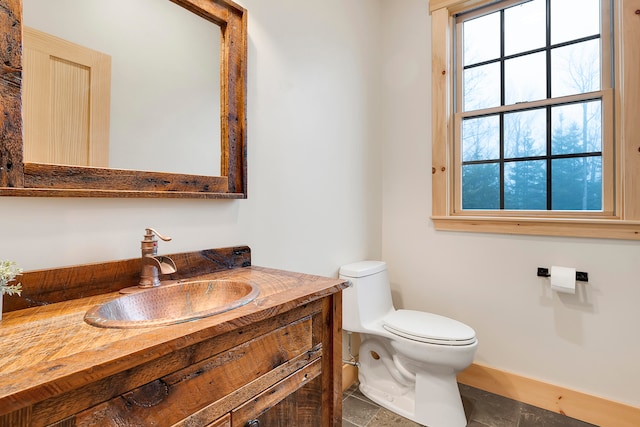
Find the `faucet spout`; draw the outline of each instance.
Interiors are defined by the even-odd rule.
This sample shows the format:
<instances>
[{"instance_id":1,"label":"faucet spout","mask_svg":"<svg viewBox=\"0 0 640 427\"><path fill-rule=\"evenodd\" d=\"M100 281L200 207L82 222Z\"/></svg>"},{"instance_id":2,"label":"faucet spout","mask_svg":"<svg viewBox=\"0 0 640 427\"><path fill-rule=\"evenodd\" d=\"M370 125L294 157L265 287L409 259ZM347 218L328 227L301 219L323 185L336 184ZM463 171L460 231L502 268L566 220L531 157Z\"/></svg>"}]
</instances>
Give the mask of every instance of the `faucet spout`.
<instances>
[{"instance_id":1,"label":"faucet spout","mask_svg":"<svg viewBox=\"0 0 640 427\"><path fill-rule=\"evenodd\" d=\"M159 274L168 274L175 273L177 270L175 263L172 259L166 256L155 256L147 255L142 258L141 276L139 286L144 288L160 286L161 283L159 278Z\"/></svg>"},{"instance_id":2,"label":"faucet spout","mask_svg":"<svg viewBox=\"0 0 640 427\"><path fill-rule=\"evenodd\" d=\"M170 257L164 256L156 256L155 258L159 265L159 274L171 274L176 272L177 268L174 261Z\"/></svg>"}]
</instances>

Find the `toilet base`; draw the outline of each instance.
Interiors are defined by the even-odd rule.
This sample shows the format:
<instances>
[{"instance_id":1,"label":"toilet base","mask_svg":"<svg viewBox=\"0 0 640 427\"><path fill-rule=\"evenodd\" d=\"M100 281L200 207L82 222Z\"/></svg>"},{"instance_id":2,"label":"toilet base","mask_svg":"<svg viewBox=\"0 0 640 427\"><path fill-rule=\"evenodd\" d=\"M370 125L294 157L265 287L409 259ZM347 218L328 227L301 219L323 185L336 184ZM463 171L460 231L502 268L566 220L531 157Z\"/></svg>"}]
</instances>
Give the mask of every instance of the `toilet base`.
<instances>
[{"instance_id":1,"label":"toilet base","mask_svg":"<svg viewBox=\"0 0 640 427\"><path fill-rule=\"evenodd\" d=\"M409 391L406 395L400 396L385 392L390 388L384 388L384 384L378 383L376 385L381 387L373 387L361 382L359 389L362 393L364 395L379 405L395 413L413 421L418 422L415 418L414 410L415 396L413 390ZM387 383L389 387L393 387L393 383Z\"/></svg>"},{"instance_id":2,"label":"toilet base","mask_svg":"<svg viewBox=\"0 0 640 427\"><path fill-rule=\"evenodd\" d=\"M426 370L413 375L398 359L394 361L386 339L368 335L364 336L360 348L360 362L358 378L360 383L360 391L367 397L384 408L420 424L432 427L465 427L467 423L456 379L456 373L450 370L446 372L430 372Z\"/></svg>"}]
</instances>

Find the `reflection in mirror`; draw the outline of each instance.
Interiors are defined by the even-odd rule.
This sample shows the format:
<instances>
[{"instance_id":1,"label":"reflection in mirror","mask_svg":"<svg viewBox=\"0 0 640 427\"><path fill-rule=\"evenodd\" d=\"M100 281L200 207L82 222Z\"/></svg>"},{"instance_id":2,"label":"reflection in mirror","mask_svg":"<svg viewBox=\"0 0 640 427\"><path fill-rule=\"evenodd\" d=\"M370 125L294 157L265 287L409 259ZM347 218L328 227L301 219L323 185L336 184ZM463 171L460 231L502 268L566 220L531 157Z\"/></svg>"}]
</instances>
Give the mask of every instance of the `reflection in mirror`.
<instances>
[{"instance_id":1,"label":"reflection in mirror","mask_svg":"<svg viewBox=\"0 0 640 427\"><path fill-rule=\"evenodd\" d=\"M220 123L220 176L156 171L80 166L26 161L23 143L22 94L22 32L22 0L0 0L0 130L0 196L43 197L90 197L235 199L247 197L246 102L247 62L247 10L230 0L170 0L174 4L206 20L220 30L220 117L215 121ZM162 151L170 151L173 156L190 150L184 148L185 140L174 140L171 146ZM125 20L130 7L129 3L112 20ZM150 70L141 79L154 79L164 70ZM172 120L171 114L164 114L156 125ZM127 150L135 144L134 138L127 138ZM190 164L195 154L189 154ZM163 109L168 106L164 104L159 107ZM183 134L173 138L183 138Z\"/></svg>"},{"instance_id":2,"label":"reflection in mirror","mask_svg":"<svg viewBox=\"0 0 640 427\"><path fill-rule=\"evenodd\" d=\"M24 51L23 93L25 162L53 163L216 176L221 175L220 104L220 27L169 1L144 0L23 0ZM78 65L72 60L78 49L75 44L110 57L110 77L103 77L100 87L107 87L107 96L99 95L98 76L106 75L87 64ZM51 43L55 46L69 46L70 53L54 67L47 64L51 56L44 49L50 49ZM87 90L70 92L54 90L38 82L58 82L56 89L70 81L86 82ZM60 102L70 102L67 93L79 93L70 106L60 107ZM60 70L56 76L37 74L36 70ZM59 94L43 103L43 93ZM76 121L67 114L61 117L59 111L75 112ZM67 52L55 47L56 56L63 56ZM37 29L35 38L27 27ZM53 36L53 42L48 42L45 35Z\"/></svg>"}]
</instances>

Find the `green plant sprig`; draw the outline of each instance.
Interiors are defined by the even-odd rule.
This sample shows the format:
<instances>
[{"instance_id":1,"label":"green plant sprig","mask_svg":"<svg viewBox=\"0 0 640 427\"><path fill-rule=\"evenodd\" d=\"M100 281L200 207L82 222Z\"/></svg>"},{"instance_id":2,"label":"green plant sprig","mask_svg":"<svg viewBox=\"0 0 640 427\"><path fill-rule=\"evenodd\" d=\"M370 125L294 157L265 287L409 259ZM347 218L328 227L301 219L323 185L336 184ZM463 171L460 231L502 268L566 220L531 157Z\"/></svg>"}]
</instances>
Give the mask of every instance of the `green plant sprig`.
<instances>
[{"instance_id":1,"label":"green plant sprig","mask_svg":"<svg viewBox=\"0 0 640 427\"><path fill-rule=\"evenodd\" d=\"M15 281L16 276L20 275L23 271L15 262L6 260L0 260L0 296L6 294L10 296L15 295L21 295L22 287L20 283L10 284L11 282Z\"/></svg>"}]
</instances>

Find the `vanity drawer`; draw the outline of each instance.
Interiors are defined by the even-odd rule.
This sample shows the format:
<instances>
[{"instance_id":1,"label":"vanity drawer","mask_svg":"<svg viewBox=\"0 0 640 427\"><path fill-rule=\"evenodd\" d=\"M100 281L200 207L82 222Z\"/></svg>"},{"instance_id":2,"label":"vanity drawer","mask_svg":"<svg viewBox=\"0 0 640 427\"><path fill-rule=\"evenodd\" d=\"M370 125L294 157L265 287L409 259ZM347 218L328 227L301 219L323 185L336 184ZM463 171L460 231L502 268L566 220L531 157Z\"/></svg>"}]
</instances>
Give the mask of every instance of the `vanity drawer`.
<instances>
[{"instance_id":1,"label":"vanity drawer","mask_svg":"<svg viewBox=\"0 0 640 427\"><path fill-rule=\"evenodd\" d=\"M263 392L231 412L231 427L260 426L279 425L279 420L286 420L288 425L299 427L313 427L321 425L322 417L322 385L320 376L322 372L321 360L316 360Z\"/></svg>"},{"instance_id":2,"label":"vanity drawer","mask_svg":"<svg viewBox=\"0 0 640 427\"><path fill-rule=\"evenodd\" d=\"M209 413L212 421L234 407L234 401L228 397L243 389L249 395L248 385L255 382L257 387L262 387L256 393L272 385L294 370L320 355L319 349L314 349L313 341L314 323L312 315L277 329L144 385L76 415L76 425L97 426L120 425L124 422L131 425L170 425L185 419L213 403L222 403L227 400L227 405L216 404L216 413ZM266 376L272 384L265 384L259 379Z\"/></svg>"},{"instance_id":3,"label":"vanity drawer","mask_svg":"<svg viewBox=\"0 0 640 427\"><path fill-rule=\"evenodd\" d=\"M219 419L207 425L206 427L231 427L231 418L230 414L226 414L226 415Z\"/></svg>"}]
</instances>

